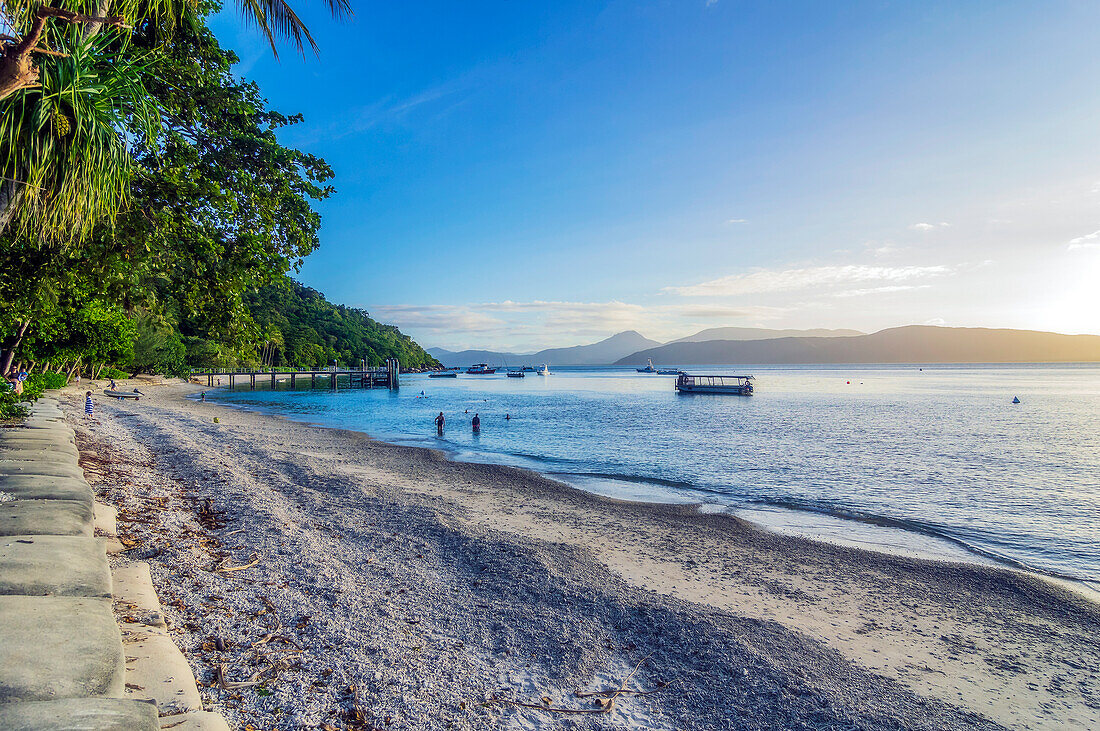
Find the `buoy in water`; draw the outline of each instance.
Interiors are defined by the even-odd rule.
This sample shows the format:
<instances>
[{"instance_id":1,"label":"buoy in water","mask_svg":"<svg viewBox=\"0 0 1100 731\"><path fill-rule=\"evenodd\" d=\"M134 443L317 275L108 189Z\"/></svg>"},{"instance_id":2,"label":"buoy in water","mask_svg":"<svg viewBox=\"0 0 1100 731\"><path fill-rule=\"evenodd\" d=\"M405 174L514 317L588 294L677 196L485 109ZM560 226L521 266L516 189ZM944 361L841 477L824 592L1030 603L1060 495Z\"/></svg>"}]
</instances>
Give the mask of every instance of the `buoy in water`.
<instances>
[{"instance_id":1,"label":"buoy in water","mask_svg":"<svg viewBox=\"0 0 1100 731\"><path fill-rule=\"evenodd\" d=\"M1013 404L1017 404L1021 403L1021 402L1018 397L1014 397L1012 401Z\"/></svg>"},{"instance_id":2,"label":"buoy in water","mask_svg":"<svg viewBox=\"0 0 1100 731\"><path fill-rule=\"evenodd\" d=\"M219 419L218 417L214 417L213 420L214 423L220 423Z\"/></svg>"}]
</instances>

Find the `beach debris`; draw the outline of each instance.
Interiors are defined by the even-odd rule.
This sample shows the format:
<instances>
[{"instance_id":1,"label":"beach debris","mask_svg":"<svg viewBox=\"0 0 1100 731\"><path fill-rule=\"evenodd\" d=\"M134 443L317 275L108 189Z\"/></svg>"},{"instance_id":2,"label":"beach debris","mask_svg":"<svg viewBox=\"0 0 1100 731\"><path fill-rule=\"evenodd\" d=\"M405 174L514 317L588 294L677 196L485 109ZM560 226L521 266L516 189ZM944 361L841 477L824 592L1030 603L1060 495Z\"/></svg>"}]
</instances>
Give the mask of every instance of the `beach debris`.
<instances>
[{"instance_id":1,"label":"beach debris","mask_svg":"<svg viewBox=\"0 0 1100 731\"><path fill-rule=\"evenodd\" d=\"M246 681L228 681L226 677L226 663L219 663L216 672L217 681L221 688L225 690L233 690L260 685L265 681L259 679L264 675L272 668L265 668L255 673Z\"/></svg>"},{"instance_id":2,"label":"beach debris","mask_svg":"<svg viewBox=\"0 0 1100 731\"><path fill-rule=\"evenodd\" d=\"M259 554L253 553L252 556L252 560L246 564L235 566L216 566L214 571L222 573L228 573L248 569L260 563L261 558ZM223 559L223 561L228 560L228 559Z\"/></svg>"},{"instance_id":3,"label":"beach debris","mask_svg":"<svg viewBox=\"0 0 1100 731\"><path fill-rule=\"evenodd\" d=\"M227 521L224 517L227 512L214 509L211 499L207 498L202 501L197 511L199 524L208 530L215 530L223 528L227 525Z\"/></svg>"}]
</instances>

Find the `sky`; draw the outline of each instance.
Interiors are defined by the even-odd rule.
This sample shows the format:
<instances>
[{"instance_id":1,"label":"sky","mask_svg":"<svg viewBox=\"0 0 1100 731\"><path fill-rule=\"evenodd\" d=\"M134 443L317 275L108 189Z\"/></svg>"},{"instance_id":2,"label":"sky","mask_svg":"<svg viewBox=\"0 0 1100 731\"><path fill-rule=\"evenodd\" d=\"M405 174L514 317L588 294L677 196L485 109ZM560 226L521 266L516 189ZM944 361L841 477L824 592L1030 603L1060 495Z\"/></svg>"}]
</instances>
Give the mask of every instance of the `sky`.
<instances>
[{"instance_id":1,"label":"sky","mask_svg":"<svg viewBox=\"0 0 1100 731\"><path fill-rule=\"evenodd\" d=\"M261 38L227 9L212 24L220 40L242 57L237 72L258 83L274 110L305 114L305 122L281 133L284 143L324 157L335 170L336 195L321 203L321 245L295 276L336 302L361 307L428 346L525 350L588 343L629 328L662 342L719 326L879 329L909 324L1003 327L1100 334L1100 60L1095 41L1100 2L804 2L709 0L559 0L354 2L355 18L339 24L303 4L302 14L322 50L302 58L287 45L276 61Z\"/></svg>"}]
</instances>

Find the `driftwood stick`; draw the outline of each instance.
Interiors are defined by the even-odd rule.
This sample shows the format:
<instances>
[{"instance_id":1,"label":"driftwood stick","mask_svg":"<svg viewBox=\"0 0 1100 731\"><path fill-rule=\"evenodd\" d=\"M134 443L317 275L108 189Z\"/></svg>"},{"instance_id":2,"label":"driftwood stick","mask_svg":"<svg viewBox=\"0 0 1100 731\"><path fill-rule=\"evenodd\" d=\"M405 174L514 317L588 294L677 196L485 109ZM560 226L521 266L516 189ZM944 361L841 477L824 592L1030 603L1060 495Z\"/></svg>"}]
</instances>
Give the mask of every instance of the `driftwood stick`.
<instances>
[{"instance_id":1,"label":"driftwood stick","mask_svg":"<svg viewBox=\"0 0 1100 731\"><path fill-rule=\"evenodd\" d=\"M232 690L259 685L265 682L259 679L268 672L269 668L266 668L253 674L248 681L237 681L231 682L226 679L224 663L219 663L216 673L218 682L221 687L226 690Z\"/></svg>"},{"instance_id":2,"label":"driftwood stick","mask_svg":"<svg viewBox=\"0 0 1100 731\"><path fill-rule=\"evenodd\" d=\"M226 573L238 571L250 568L256 565L260 562L260 557L255 554L252 555L257 556L250 562L246 564L238 566L230 566L217 568L216 571Z\"/></svg>"}]
</instances>

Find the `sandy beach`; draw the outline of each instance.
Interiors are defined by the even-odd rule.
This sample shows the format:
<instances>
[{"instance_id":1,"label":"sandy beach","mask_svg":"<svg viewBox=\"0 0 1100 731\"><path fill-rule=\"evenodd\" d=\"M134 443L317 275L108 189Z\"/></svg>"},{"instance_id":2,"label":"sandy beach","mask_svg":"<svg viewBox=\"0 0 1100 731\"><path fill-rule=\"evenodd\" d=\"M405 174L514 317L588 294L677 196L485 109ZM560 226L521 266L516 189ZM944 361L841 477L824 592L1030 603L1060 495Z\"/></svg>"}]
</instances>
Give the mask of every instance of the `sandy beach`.
<instances>
[{"instance_id":1,"label":"sandy beach","mask_svg":"<svg viewBox=\"0 0 1100 731\"><path fill-rule=\"evenodd\" d=\"M84 419L81 395L64 391L61 402L78 434L83 468L100 499L119 508L119 531L126 548L114 561L147 560L174 636L191 663L208 705L241 729L579 728L730 729L807 728L1100 728L1100 608L1083 597L1035 577L1001 569L873 553L769 533L728 515L702 514L693 507L623 502L592 495L521 469L452 462L438 451L390 445L354 432L327 429L186 398L198 388L178 383L139 384L148 397L134 403L98 398L95 420ZM622 689L607 712L581 693Z\"/></svg>"}]
</instances>

